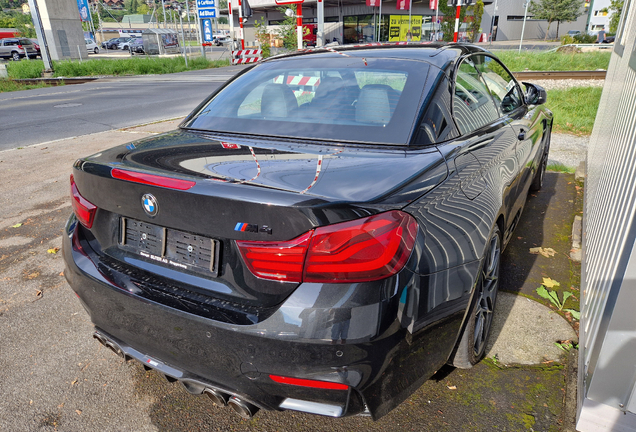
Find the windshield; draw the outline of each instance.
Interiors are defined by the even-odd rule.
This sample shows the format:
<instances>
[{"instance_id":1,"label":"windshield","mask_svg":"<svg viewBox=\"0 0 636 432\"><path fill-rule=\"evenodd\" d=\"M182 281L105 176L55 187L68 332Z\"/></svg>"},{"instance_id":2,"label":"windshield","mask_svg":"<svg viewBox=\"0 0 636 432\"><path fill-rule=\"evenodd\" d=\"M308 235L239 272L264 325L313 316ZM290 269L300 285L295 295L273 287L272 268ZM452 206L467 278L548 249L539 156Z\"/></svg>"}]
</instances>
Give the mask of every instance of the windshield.
<instances>
[{"instance_id":1,"label":"windshield","mask_svg":"<svg viewBox=\"0 0 636 432\"><path fill-rule=\"evenodd\" d=\"M320 56L287 59L263 63L233 81L198 111L183 127L209 131L251 134L270 136L349 141L401 145L407 144L413 128L429 67L422 61L398 59L366 59L348 54L336 57Z\"/></svg>"}]
</instances>

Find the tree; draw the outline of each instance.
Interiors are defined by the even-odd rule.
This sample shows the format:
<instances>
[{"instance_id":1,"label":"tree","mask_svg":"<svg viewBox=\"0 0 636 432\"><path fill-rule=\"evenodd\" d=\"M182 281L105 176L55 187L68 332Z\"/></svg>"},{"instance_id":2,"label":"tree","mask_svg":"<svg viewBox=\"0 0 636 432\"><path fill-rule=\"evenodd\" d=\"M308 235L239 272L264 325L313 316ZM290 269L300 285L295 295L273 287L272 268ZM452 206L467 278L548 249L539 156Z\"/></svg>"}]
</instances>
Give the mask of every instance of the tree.
<instances>
[{"instance_id":1,"label":"tree","mask_svg":"<svg viewBox=\"0 0 636 432\"><path fill-rule=\"evenodd\" d=\"M475 42L476 37L481 33L481 23L484 9L484 5L483 0L479 0L473 5L468 7L468 11L472 14L469 18L470 18L470 22L469 26L468 31L470 35L469 37L472 42Z\"/></svg>"},{"instance_id":2,"label":"tree","mask_svg":"<svg viewBox=\"0 0 636 432\"><path fill-rule=\"evenodd\" d=\"M254 25L256 29L256 37L261 46L263 59L264 58L270 57L271 53L270 44L270 39L269 34L267 28L267 24L264 17L261 17L261 20L255 20Z\"/></svg>"},{"instance_id":3,"label":"tree","mask_svg":"<svg viewBox=\"0 0 636 432\"><path fill-rule=\"evenodd\" d=\"M441 17L441 30L443 33L443 40L448 42L453 40L454 36L454 30L456 15L456 7L452 6L447 6L447 2L442 0L438 4ZM461 24L464 22L467 11L467 7L460 7L460 16L459 20Z\"/></svg>"},{"instance_id":4,"label":"tree","mask_svg":"<svg viewBox=\"0 0 636 432\"><path fill-rule=\"evenodd\" d=\"M609 31L611 33L616 33L622 12L623 7L624 3L624 0L611 0L611 5L610 3L609 9L612 13L611 18L610 16Z\"/></svg>"},{"instance_id":5,"label":"tree","mask_svg":"<svg viewBox=\"0 0 636 432\"><path fill-rule=\"evenodd\" d=\"M290 50L296 50L298 45L297 45L296 22L296 4L290 4L289 7L293 12L292 16L287 16L285 13L287 9L286 7L277 8L285 17L284 21L280 25L278 32L279 36L283 39L283 46Z\"/></svg>"},{"instance_id":6,"label":"tree","mask_svg":"<svg viewBox=\"0 0 636 432\"><path fill-rule=\"evenodd\" d=\"M558 36L559 26L561 22L567 22L574 21L583 14L583 0L539 0L530 3L529 12L533 17L534 19L545 20L549 23L546 32L544 40L547 40L547 38L551 24L556 21L557 23L557 40Z\"/></svg>"}]
</instances>

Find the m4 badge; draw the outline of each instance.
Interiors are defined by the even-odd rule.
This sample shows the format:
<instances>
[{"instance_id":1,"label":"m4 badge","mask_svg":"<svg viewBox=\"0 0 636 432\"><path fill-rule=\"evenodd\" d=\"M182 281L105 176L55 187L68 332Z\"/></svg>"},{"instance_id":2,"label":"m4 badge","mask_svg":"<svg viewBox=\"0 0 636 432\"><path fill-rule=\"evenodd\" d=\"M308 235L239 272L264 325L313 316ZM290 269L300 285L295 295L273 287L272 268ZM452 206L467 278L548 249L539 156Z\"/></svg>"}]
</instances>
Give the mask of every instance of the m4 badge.
<instances>
[{"instance_id":1,"label":"m4 badge","mask_svg":"<svg viewBox=\"0 0 636 432\"><path fill-rule=\"evenodd\" d=\"M259 233L259 232L263 233L272 234L272 229L266 225L262 225L260 228L258 224L239 223L238 222L233 230L237 231L246 232Z\"/></svg>"}]
</instances>

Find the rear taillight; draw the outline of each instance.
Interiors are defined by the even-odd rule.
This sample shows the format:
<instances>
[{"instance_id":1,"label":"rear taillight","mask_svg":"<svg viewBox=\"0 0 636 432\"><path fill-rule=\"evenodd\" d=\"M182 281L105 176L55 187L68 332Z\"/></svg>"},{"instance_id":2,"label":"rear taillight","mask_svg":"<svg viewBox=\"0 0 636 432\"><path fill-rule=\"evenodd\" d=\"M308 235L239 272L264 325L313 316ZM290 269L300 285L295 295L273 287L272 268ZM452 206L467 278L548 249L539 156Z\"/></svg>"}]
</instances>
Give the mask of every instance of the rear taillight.
<instances>
[{"instance_id":1,"label":"rear taillight","mask_svg":"<svg viewBox=\"0 0 636 432\"><path fill-rule=\"evenodd\" d=\"M79 192L74 180L73 175L71 175L70 180L72 204L74 213L81 224L90 229L93 223L94 217L97 207L84 198Z\"/></svg>"},{"instance_id":2,"label":"rear taillight","mask_svg":"<svg viewBox=\"0 0 636 432\"><path fill-rule=\"evenodd\" d=\"M23 46L21 45L17 45L18 49L23 49Z\"/></svg>"},{"instance_id":3,"label":"rear taillight","mask_svg":"<svg viewBox=\"0 0 636 432\"><path fill-rule=\"evenodd\" d=\"M400 211L391 211L358 220L317 228L311 240L305 264L303 282L361 282L382 279L395 274L403 268L410 256L416 238L418 225L413 217Z\"/></svg>"},{"instance_id":4,"label":"rear taillight","mask_svg":"<svg viewBox=\"0 0 636 432\"><path fill-rule=\"evenodd\" d=\"M237 241L238 246L248 267L253 274L261 278L297 282L331 282L335 283L372 281L386 278L399 272L407 262L413 248L417 234L418 225L413 217L401 211L392 211L356 220L318 228L292 240L284 242Z\"/></svg>"},{"instance_id":5,"label":"rear taillight","mask_svg":"<svg viewBox=\"0 0 636 432\"><path fill-rule=\"evenodd\" d=\"M293 282L302 282L303 265L313 230L301 236L291 240L279 242L247 241L237 241L237 244L248 267L253 274L260 278Z\"/></svg>"}]
</instances>

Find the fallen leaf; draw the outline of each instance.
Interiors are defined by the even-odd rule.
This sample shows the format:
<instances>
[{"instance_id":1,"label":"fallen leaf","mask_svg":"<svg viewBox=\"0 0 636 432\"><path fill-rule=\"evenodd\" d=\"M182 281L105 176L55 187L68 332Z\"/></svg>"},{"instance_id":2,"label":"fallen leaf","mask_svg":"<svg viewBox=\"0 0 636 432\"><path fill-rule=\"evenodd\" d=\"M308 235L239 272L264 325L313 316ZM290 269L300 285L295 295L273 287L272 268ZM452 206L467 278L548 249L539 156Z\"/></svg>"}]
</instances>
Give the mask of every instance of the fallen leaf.
<instances>
[{"instance_id":1,"label":"fallen leaf","mask_svg":"<svg viewBox=\"0 0 636 432\"><path fill-rule=\"evenodd\" d=\"M60 249L59 247L53 247L55 248L51 248L46 251L51 254L56 254Z\"/></svg>"},{"instance_id":2,"label":"fallen leaf","mask_svg":"<svg viewBox=\"0 0 636 432\"><path fill-rule=\"evenodd\" d=\"M71 384L71 386L77 383L77 379L75 379Z\"/></svg>"},{"instance_id":3,"label":"fallen leaf","mask_svg":"<svg viewBox=\"0 0 636 432\"><path fill-rule=\"evenodd\" d=\"M448 386L446 387L450 390L456 390L457 388L457 387L453 385L452 386Z\"/></svg>"},{"instance_id":4,"label":"fallen leaf","mask_svg":"<svg viewBox=\"0 0 636 432\"><path fill-rule=\"evenodd\" d=\"M12 228L18 228L22 226L24 224L20 223L18 223L14 225L13 224Z\"/></svg>"},{"instance_id":5,"label":"fallen leaf","mask_svg":"<svg viewBox=\"0 0 636 432\"><path fill-rule=\"evenodd\" d=\"M64 276L64 272L60 272L59 275L60 276Z\"/></svg>"},{"instance_id":6,"label":"fallen leaf","mask_svg":"<svg viewBox=\"0 0 636 432\"><path fill-rule=\"evenodd\" d=\"M35 295L37 296L35 297L39 297L38 298L42 296L42 292L41 290L37 290Z\"/></svg>"},{"instance_id":7,"label":"fallen leaf","mask_svg":"<svg viewBox=\"0 0 636 432\"><path fill-rule=\"evenodd\" d=\"M543 278L543 285L548 288L552 288L556 286L560 286L560 283L550 278Z\"/></svg>"},{"instance_id":8,"label":"fallen leaf","mask_svg":"<svg viewBox=\"0 0 636 432\"><path fill-rule=\"evenodd\" d=\"M549 258L557 254L555 250L551 248L534 247L529 249L530 254L539 254L547 258Z\"/></svg>"},{"instance_id":9,"label":"fallen leaf","mask_svg":"<svg viewBox=\"0 0 636 432\"><path fill-rule=\"evenodd\" d=\"M79 410L75 410L75 412L79 415L83 414L82 413L82 411L78 409Z\"/></svg>"}]
</instances>

